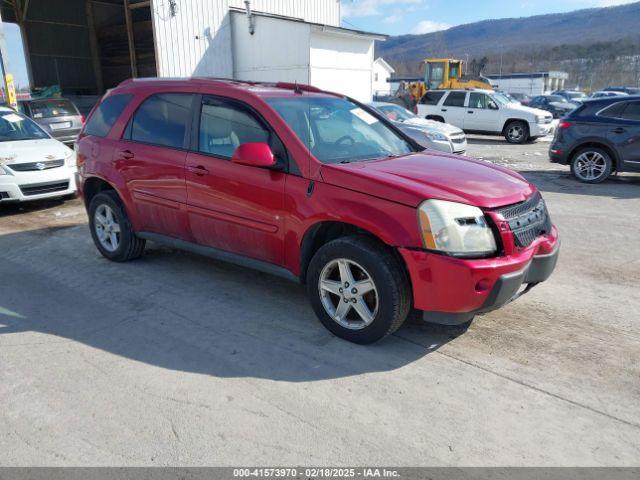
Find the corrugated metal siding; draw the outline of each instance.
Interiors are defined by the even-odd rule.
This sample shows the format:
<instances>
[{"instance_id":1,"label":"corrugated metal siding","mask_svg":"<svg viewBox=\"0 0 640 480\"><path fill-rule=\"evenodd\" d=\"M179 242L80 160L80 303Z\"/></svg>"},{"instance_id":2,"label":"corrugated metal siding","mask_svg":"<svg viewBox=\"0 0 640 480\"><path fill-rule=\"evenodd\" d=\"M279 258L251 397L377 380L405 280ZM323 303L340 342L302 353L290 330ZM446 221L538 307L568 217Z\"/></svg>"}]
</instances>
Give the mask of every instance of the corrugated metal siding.
<instances>
[{"instance_id":1,"label":"corrugated metal siding","mask_svg":"<svg viewBox=\"0 0 640 480\"><path fill-rule=\"evenodd\" d=\"M251 8L256 11L304 19L305 21L309 22L335 26L340 26L340 0L251 0ZM229 0L229 6L240 8L245 8L244 0Z\"/></svg>"},{"instance_id":2,"label":"corrugated metal siding","mask_svg":"<svg viewBox=\"0 0 640 480\"><path fill-rule=\"evenodd\" d=\"M152 0L153 18L156 47L156 60L158 67L158 75L166 77L195 76L209 76L232 77L231 35L227 0L182 0L178 2L175 16L171 16L168 0Z\"/></svg>"},{"instance_id":3,"label":"corrugated metal siding","mask_svg":"<svg viewBox=\"0 0 640 480\"><path fill-rule=\"evenodd\" d=\"M233 73L233 61L229 7L245 8L244 0L181 0L176 2L177 8L175 16L170 15L168 0L152 0L156 55L159 76L210 76L231 77ZM335 26L340 25L340 0L251 0L252 10L303 19L306 21Z\"/></svg>"}]
</instances>

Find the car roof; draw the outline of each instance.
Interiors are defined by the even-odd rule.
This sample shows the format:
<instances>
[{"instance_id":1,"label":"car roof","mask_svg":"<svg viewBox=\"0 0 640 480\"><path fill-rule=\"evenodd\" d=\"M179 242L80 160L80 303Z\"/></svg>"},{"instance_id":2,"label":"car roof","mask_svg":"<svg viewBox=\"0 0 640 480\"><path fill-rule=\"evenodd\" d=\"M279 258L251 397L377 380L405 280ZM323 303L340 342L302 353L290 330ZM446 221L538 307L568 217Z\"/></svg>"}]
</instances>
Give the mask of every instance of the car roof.
<instances>
[{"instance_id":1,"label":"car roof","mask_svg":"<svg viewBox=\"0 0 640 480\"><path fill-rule=\"evenodd\" d=\"M605 105L611 103L611 104L623 101L625 102L634 100L636 101L640 100L640 95L628 95L620 96L617 95L613 96L609 96L597 98L591 98L584 101L584 103L589 103L590 105L599 104Z\"/></svg>"},{"instance_id":2,"label":"car roof","mask_svg":"<svg viewBox=\"0 0 640 480\"><path fill-rule=\"evenodd\" d=\"M277 96L282 97L295 96L302 93L311 95L343 97L344 96L333 92L325 91L313 86L304 84L285 82L259 82L247 81L223 78L208 77L172 78L162 77L150 77L146 78L138 78L125 80L112 90L126 89L149 88L154 89L166 86L177 87L188 87L198 86L217 87L234 90L243 91L261 97L266 97Z\"/></svg>"}]
</instances>

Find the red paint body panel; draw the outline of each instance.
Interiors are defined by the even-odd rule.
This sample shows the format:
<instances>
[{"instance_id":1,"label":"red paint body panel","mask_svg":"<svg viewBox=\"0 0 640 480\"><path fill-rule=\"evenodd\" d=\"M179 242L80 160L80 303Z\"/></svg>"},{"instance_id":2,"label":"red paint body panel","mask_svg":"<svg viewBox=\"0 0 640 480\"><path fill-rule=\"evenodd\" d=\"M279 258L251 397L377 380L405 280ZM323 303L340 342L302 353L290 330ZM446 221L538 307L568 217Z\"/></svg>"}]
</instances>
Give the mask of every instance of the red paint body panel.
<instances>
[{"instance_id":1,"label":"red paint body panel","mask_svg":"<svg viewBox=\"0 0 640 480\"><path fill-rule=\"evenodd\" d=\"M217 248L281 266L297 276L301 275L301 250L306 233L320 222L339 222L352 225L368 232L399 252L407 267L417 308L430 311L462 312L479 309L491 288L476 293L476 283L482 279L490 288L500 275L521 270L536 255L551 251L557 242L557 231L537 239L526 249L516 249L511 231L502 217L490 209L523 201L537 190L516 172L464 157L430 153L416 153L399 158L339 165L324 165L315 158L284 121L264 100L269 97L297 95L293 91L277 87L207 79L126 81L107 95L132 94L133 98L104 139L82 133L78 142L78 183L81 194L87 179L100 178L113 186L122 199L135 231L154 232ZM230 160L186 150L164 148L122 140L127 123L141 103L152 94L169 92L195 93L237 100L258 113L280 138L299 175L239 164ZM498 227L503 253L500 257L478 260L462 260L424 251L415 209L423 200L434 198L476 205L484 209ZM242 155L264 155L245 143ZM327 93L305 91L303 95L332 95Z\"/></svg>"},{"instance_id":2,"label":"red paint body panel","mask_svg":"<svg viewBox=\"0 0 640 480\"><path fill-rule=\"evenodd\" d=\"M526 249L502 257L477 260L464 260L422 251L403 248L399 250L407 266L411 279L415 308L420 310L459 313L477 310L483 306L492 288L501 275L523 270L531 261L535 255L543 255L552 252L558 241L558 233L554 226L552 233L539 238ZM485 280L482 291L476 291L476 286L481 280Z\"/></svg>"}]
</instances>

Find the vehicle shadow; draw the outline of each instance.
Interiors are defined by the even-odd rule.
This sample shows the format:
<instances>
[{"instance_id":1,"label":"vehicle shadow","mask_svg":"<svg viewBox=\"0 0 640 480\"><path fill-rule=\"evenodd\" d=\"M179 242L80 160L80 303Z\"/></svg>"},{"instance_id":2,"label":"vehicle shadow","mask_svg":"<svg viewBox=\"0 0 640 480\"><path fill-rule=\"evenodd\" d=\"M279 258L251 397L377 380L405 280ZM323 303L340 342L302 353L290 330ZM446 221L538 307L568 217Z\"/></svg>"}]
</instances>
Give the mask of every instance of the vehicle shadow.
<instances>
[{"instance_id":1,"label":"vehicle shadow","mask_svg":"<svg viewBox=\"0 0 640 480\"><path fill-rule=\"evenodd\" d=\"M90 240L86 225L54 230L44 230L0 236L0 260L2 273L0 283L0 345L25 344L40 348L77 342L125 358L167 369L224 377L251 377L294 382L323 380L398 369L422 358L463 333L467 328L432 325L413 319L393 335L371 346L358 346L334 337L317 320L308 303L304 286L254 271L151 244L142 258L134 262L115 264L100 257Z\"/></svg>"},{"instance_id":2,"label":"vehicle shadow","mask_svg":"<svg viewBox=\"0 0 640 480\"><path fill-rule=\"evenodd\" d=\"M22 202L8 202L0 203L0 218L45 210L59 207L67 202L74 201L70 198L62 198L58 198L46 199L34 201Z\"/></svg>"},{"instance_id":3,"label":"vehicle shadow","mask_svg":"<svg viewBox=\"0 0 640 480\"><path fill-rule=\"evenodd\" d=\"M567 167L567 171L551 170L518 170L526 179L535 184L543 191L547 192L606 197L616 199L634 199L640 197L640 175L636 174L626 173L611 176L610 178L599 184L587 184L579 181L572 176Z\"/></svg>"}]
</instances>

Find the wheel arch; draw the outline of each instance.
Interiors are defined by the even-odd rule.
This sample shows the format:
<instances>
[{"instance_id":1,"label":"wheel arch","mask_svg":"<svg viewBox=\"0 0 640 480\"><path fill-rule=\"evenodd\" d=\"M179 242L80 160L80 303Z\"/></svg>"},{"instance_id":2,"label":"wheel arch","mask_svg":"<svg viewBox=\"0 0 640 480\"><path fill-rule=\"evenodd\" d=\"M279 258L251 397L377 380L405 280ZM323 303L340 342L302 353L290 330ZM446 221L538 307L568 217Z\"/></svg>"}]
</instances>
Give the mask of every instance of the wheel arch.
<instances>
[{"instance_id":1,"label":"wheel arch","mask_svg":"<svg viewBox=\"0 0 640 480\"><path fill-rule=\"evenodd\" d=\"M350 223L339 221L330 221L325 220L319 221L308 227L303 236L300 246L299 267L300 265L300 279L301 283L306 283L307 269L311 260L315 254L322 246L331 241L342 237L351 236L362 236L372 239L391 252L399 262L408 278L409 279L406 263L396 248L386 242L379 236L366 229Z\"/></svg>"},{"instance_id":2,"label":"wheel arch","mask_svg":"<svg viewBox=\"0 0 640 480\"><path fill-rule=\"evenodd\" d=\"M427 115L426 114L425 119L430 120L439 121L437 122L445 123L445 121L443 117L438 115Z\"/></svg>"},{"instance_id":3,"label":"wheel arch","mask_svg":"<svg viewBox=\"0 0 640 480\"><path fill-rule=\"evenodd\" d=\"M84 180L83 185L83 197L86 209L88 209L92 199L99 193L104 191L111 190L118 192L115 187L110 183L102 178L97 176L91 176Z\"/></svg>"},{"instance_id":4,"label":"wheel arch","mask_svg":"<svg viewBox=\"0 0 640 480\"><path fill-rule=\"evenodd\" d=\"M526 119L515 117L511 118L509 118L504 122L503 127L501 131L502 136L506 133L506 129L509 124L516 121L522 122L526 124L530 132L529 122Z\"/></svg>"}]
</instances>

